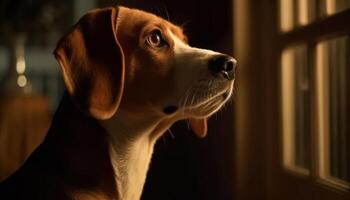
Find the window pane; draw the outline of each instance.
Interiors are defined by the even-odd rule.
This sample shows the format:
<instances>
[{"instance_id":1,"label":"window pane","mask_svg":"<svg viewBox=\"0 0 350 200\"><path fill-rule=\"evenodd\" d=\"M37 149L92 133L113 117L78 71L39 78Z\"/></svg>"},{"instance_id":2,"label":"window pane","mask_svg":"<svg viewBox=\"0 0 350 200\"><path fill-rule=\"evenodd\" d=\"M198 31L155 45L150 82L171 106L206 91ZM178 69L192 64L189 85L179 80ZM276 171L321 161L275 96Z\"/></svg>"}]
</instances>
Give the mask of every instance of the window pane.
<instances>
[{"instance_id":1,"label":"window pane","mask_svg":"<svg viewBox=\"0 0 350 200\"><path fill-rule=\"evenodd\" d=\"M280 8L280 27L282 31L288 31L293 29L294 27L294 0L280 0L280 4L279 2Z\"/></svg>"},{"instance_id":2,"label":"window pane","mask_svg":"<svg viewBox=\"0 0 350 200\"><path fill-rule=\"evenodd\" d=\"M320 11L322 16L326 16L334 14L345 10L350 8L350 0L320 0Z\"/></svg>"},{"instance_id":3,"label":"window pane","mask_svg":"<svg viewBox=\"0 0 350 200\"><path fill-rule=\"evenodd\" d=\"M305 25L309 24L313 21L315 20L315 9L316 7L315 0L298 0L296 1L297 5L297 10L296 10L298 21L297 20L298 25Z\"/></svg>"},{"instance_id":4,"label":"window pane","mask_svg":"<svg viewBox=\"0 0 350 200\"><path fill-rule=\"evenodd\" d=\"M291 30L298 26L301 26L309 24L313 21L315 20L315 16L316 0L281 0L279 1L280 9L280 27L282 31L286 32Z\"/></svg>"},{"instance_id":5,"label":"window pane","mask_svg":"<svg viewBox=\"0 0 350 200\"><path fill-rule=\"evenodd\" d=\"M282 95L283 139L284 163L285 167L302 172L307 173L310 166L310 99L309 76L309 70L307 62L307 51L305 45L298 46L286 49L282 54L281 64L282 80Z\"/></svg>"},{"instance_id":6,"label":"window pane","mask_svg":"<svg viewBox=\"0 0 350 200\"><path fill-rule=\"evenodd\" d=\"M319 119L319 136L320 168L320 174L321 178L346 181L350 181L349 166L349 126L348 128L349 117L346 110L347 108L347 95L348 65L348 37L342 37L340 38L334 39L322 42L317 45L317 84Z\"/></svg>"}]
</instances>

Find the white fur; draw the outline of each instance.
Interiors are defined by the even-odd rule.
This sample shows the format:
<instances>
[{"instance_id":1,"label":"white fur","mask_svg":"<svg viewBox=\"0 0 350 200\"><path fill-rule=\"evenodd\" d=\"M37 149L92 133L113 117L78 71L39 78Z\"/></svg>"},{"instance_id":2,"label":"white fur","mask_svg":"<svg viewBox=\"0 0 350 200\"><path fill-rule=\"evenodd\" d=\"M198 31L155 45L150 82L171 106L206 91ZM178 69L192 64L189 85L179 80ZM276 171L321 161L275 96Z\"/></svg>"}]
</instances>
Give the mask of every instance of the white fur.
<instances>
[{"instance_id":1,"label":"white fur","mask_svg":"<svg viewBox=\"0 0 350 200\"><path fill-rule=\"evenodd\" d=\"M169 34L174 42L174 63L176 86L176 91L173 92L181 97L172 97L175 99L179 98L182 100L184 96L191 95L190 100L187 99L185 103L186 105L181 109L188 109L188 107L198 108L214 99L215 98L228 92L227 98L213 106L214 108L204 115L208 117L220 109L223 104L228 100L232 93L233 87L233 82L223 81L219 81L215 79L209 70L208 61L211 57L222 54L217 52L209 50L191 47L180 39L173 33L168 29ZM212 96L204 94L194 94L200 90L205 90L205 88L213 88L215 91ZM233 63L237 61L233 59ZM187 89L192 88L192 91Z\"/></svg>"}]
</instances>

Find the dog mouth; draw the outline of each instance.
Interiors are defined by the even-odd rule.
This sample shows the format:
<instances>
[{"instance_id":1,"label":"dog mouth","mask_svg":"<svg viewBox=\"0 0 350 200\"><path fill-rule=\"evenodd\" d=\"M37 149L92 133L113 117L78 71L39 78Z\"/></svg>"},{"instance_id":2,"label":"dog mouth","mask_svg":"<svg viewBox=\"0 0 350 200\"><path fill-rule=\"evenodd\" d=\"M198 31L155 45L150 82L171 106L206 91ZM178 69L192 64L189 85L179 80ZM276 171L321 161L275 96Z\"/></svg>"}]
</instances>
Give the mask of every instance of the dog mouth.
<instances>
[{"instance_id":1,"label":"dog mouth","mask_svg":"<svg viewBox=\"0 0 350 200\"><path fill-rule=\"evenodd\" d=\"M210 113L207 115L210 115L220 109L222 105L224 105L231 95L231 90L230 88L222 92L218 93L218 95L209 99L203 104L202 104L196 108L199 108L197 109L204 113Z\"/></svg>"},{"instance_id":2,"label":"dog mouth","mask_svg":"<svg viewBox=\"0 0 350 200\"><path fill-rule=\"evenodd\" d=\"M225 84L221 84L211 85L213 87L209 87L203 88L203 85L200 85L191 90L191 95L186 97L183 104L186 111L187 112L194 115L204 117L209 116L213 114L219 110L230 98L233 91L233 84L227 84L227 81Z\"/></svg>"}]
</instances>

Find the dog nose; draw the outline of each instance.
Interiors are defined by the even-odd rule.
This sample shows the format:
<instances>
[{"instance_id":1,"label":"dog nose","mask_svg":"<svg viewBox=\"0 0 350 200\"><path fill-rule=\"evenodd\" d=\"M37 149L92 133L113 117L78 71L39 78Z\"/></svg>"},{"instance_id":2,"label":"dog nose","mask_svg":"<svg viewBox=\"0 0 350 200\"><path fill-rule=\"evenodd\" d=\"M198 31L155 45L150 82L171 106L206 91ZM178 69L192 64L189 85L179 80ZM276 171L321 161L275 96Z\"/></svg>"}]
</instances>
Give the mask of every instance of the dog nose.
<instances>
[{"instance_id":1,"label":"dog nose","mask_svg":"<svg viewBox=\"0 0 350 200\"><path fill-rule=\"evenodd\" d=\"M233 80L235 77L235 70L237 62L235 59L227 55L217 55L215 56L209 60L209 70L216 76L221 76L229 80Z\"/></svg>"}]
</instances>

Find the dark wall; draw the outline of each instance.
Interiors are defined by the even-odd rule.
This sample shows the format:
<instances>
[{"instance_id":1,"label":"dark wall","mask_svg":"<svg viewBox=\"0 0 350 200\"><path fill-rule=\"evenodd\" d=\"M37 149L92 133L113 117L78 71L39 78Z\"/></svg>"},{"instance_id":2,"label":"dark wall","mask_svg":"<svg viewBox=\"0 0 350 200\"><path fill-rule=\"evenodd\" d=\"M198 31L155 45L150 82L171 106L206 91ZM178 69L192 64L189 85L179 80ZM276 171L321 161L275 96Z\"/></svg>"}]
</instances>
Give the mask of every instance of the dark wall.
<instances>
[{"instance_id":1,"label":"dark wall","mask_svg":"<svg viewBox=\"0 0 350 200\"><path fill-rule=\"evenodd\" d=\"M205 200L220 200L233 199L233 180L234 164L233 149L234 139L233 122L234 124L232 103L210 119L209 124L209 132L207 138L201 139L195 137L185 122L179 122L170 129L174 136L173 138L168 132L160 139L156 145L154 154L144 191L142 200L194 200L198 199ZM141 9L154 13L165 18L169 16L170 20L176 24L180 25L184 24L185 32L188 36L190 41L190 45L198 47L211 49L232 55L232 0L216 0L214 4L212 1L191 0L157 0L146 0L142 1L138 0L120 0L118 4ZM107 0L100 0L100 6L114 5Z\"/></svg>"},{"instance_id":2,"label":"dark wall","mask_svg":"<svg viewBox=\"0 0 350 200\"><path fill-rule=\"evenodd\" d=\"M232 40L232 0L226 0L207 1L199 0L133 0L99 0L100 7L114 5L121 5L129 7L141 9L150 12L167 19L168 17L172 23L179 25L184 25L185 31L189 37L191 45L198 46L232 54L233 45Z\"/></svg>"}]
</instances>

